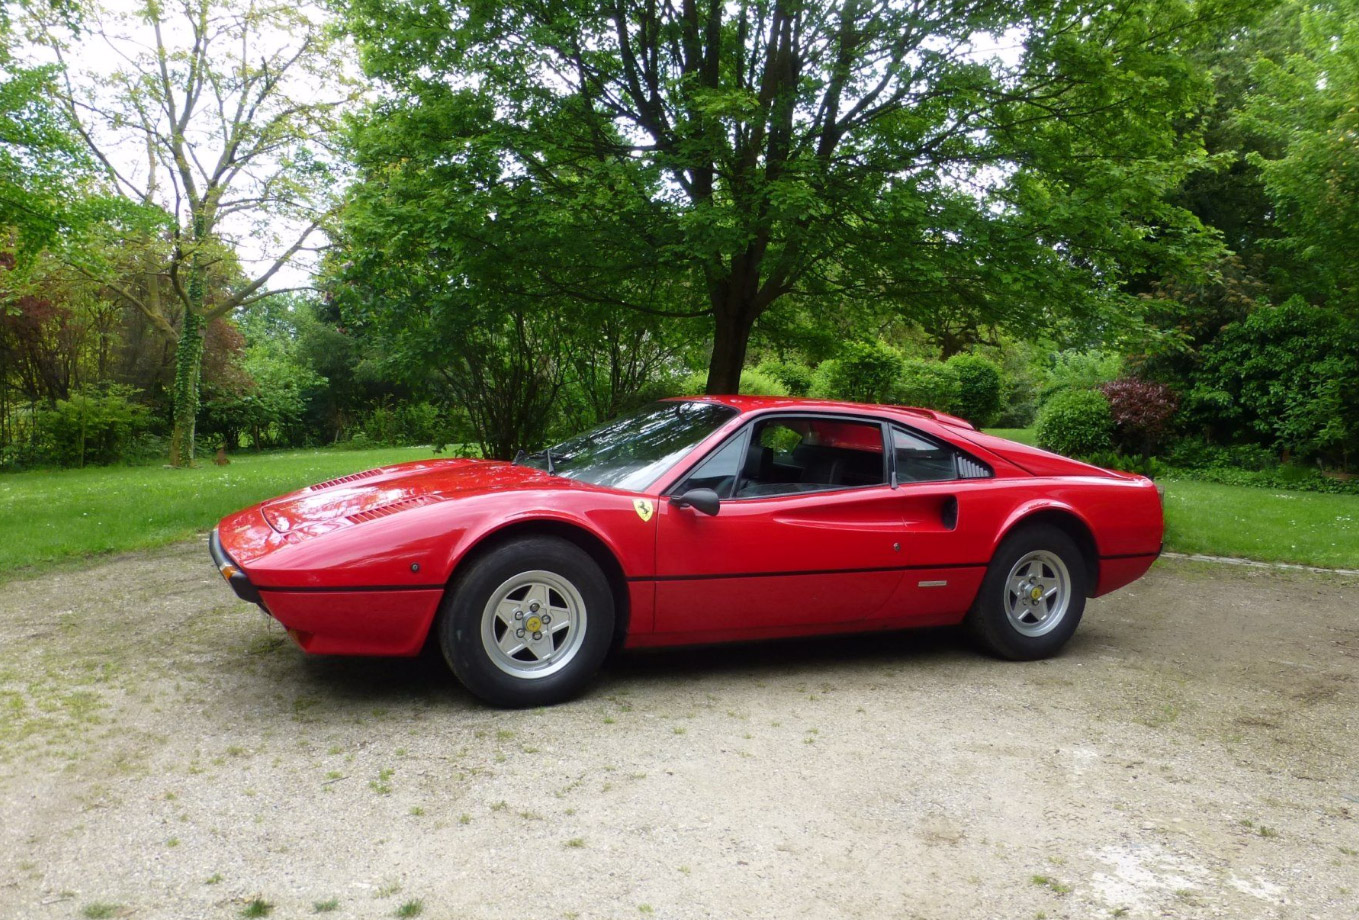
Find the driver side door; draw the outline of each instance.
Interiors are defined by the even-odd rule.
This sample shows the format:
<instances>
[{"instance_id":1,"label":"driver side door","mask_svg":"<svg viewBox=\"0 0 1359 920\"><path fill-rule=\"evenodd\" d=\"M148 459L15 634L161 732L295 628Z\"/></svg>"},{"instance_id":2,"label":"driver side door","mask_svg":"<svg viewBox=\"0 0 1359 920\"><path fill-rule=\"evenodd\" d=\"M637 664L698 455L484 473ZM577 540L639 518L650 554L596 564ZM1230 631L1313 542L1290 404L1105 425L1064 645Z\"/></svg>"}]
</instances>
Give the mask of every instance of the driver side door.
<instances>
[{"instance_id":1,"label":"driver side door","mask_svg":"<svg viewBox=\"0 0 1359 920\"><path fill-rule=\"evenodd\" d=\"M658 510L655 630L659 633L699 641L787 634L872 622L902 580L903 515L888 478L883 425L871 419L791 414L755 419L709 455L671 492L676 495L691 488L713 488L723 500L714 517L664 500Z\"/></svg>"}]
</instances>

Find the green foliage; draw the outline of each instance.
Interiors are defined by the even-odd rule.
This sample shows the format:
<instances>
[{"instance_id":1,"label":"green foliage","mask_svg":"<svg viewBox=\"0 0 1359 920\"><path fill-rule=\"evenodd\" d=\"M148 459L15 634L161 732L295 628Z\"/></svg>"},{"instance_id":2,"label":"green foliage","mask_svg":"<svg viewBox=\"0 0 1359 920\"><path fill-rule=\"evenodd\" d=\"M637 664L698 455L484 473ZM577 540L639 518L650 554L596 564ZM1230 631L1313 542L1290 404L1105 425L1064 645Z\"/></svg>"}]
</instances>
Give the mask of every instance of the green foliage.
<instances>
[{"instance_id":1,"label":"green foliage","mask_svg":"<svg viewBox=\"0 0 1359 920\"><path fill-rule=\"evenodd\" d=\"M821 363L814 374L808 393L816 397L868 403L892 403L897 399L906 362L895 349L880 342L850 342L842 348L836 358Z\"/></svg>"},{"instance_id":2,"label":"green foliage","mask_svg":"<svg viewBox=\"0 0 1359 920\"><path fill-rule=\"evenodd\" d=\"M897 403L952 413L957 410L962 388L960 377L954 366L933 361L915 359L904 362L895 393Z\"/></svg>"},{"instance_id":3,"label":"green foliage","mask_svg":"<svg viewBox=\"0 0 1359 920\"><path fill-rule=\"evenodd\" d=\"M1316 299L1338 296L1353 305L1359 295L1359 263L1352 257L1359 245L1359 150L1353 140L1359 128L1359 18L1352 3L1288 3L1297 19L1293 42L1254 62L1249 94L1239 124L1266 140L1247 159L1260 171L1282 237L1274 245L1297 258L1301 270L1292 280L1292 290Z\"/></svg>"},{"instance_id":4,"label":"green foliage","mask_svg":"<svg viewBox=\"0 0 1359 920\"><path fill-rule=\"evenodd\" d=\"M1121 375L1123 367L1123 357L1115 353L1096 349L1086 350L1070 350L1059 352L1053 356L1051 365L1047 372L1047 380L1042 400L1064 390L1092 390L1115 380Z\"/></svg>"},{"instance_id":5,"label":"green foliage","mask_svg":"<svg viewBox=\"0 0 1359 920\"><path fill-rule=\"evenodd\" d=\"M744 369L740 377L740 392L747 395L768 396L789 396L789 391L786 385L777 377L766 374L757 369Z\"/></svg>"},{"instance_id":6,"label":"green foliage","mask_svg":"<svg viewBox=\"0 0 1359 920\"><path fill-rule=\"evenodd\" d=\"M1036 429L1037 442L1040 447L1065 455L1079 458L1111 451L1113 423L1108 400L1100 391L1069 389L1056 394L1046 402L1039 414Z\"/></svg>"},{"instance_id":7,"label":"green foliage","mask_svg":"<svg viewBox=\"0 0 1359 920\"><path fill-rule=\"evenodd\" d=\"M1259 309L1242 322L1227 327L1213 344L1204 350L1203 366L1186 406L1194 419L1225 440L1248 440L1302 457L1319 456L1342 464L1359 449L1359 358L1359 327L1333 312L1294 298L1282 306Z\"/></svg>"},{"instance_id":8,"label":"green foliage","mask_svg":"<svg viewBox=\"0 0 1359 920\"><path fill-rule=\"evenodd\" d=\"M755 371L768 378L778 381L787 391L788 395L797 396L807 396L812 386L814 374L813 369L804 364L793 362L768 359L756 366Z\"/></svg>"},{"instance_id":9,"label":"green foliage","mask_svg":"<svg viewBox=\"0 0 1359 920\"><path fill-rule=\"evenodd\" d=\"M751 369L747 368L742 371L740 380L739 393L743 395L766 396L789 396L789 390L780 379L757 368ZM707 378L707 374L695 373L682 378L664 395L702 395Z\"/></svg>"},{"instance_id":10,"label":"green foliage","mask_svg":"<svg viewBox=\"0 0 1359 920\"><path fill-rule=\"evenodd\" d=\"M1275 462L1262 469L1251 469L1217 465L1198 468L1169 467L1170 475L1191 480L1235 486L1327 494L1359 495L1359 479L1343 479L1322 474L1317 468Z\"/></svg>"},{"instance_id":11,"label":"green foliage","mask_svg":"<svg viewBox=\"0 0 1359 920\"><path fill-rule=\"evenodd\" d=\"M360 420L354 439L355 446L404 446L431 445L438 447L463 440L470 434L465 417L427 402L401 403L392 406L380 405L367 412Z\"/></svg>"},{"instance_id":12,"label":"green foliage","mask_svg":"<svg viewBox=\"0 0 1359 920\"><path fill-rule=\"evenodd\" d=\"M1195 220L1165 196L1199 160L1193 114L1209 99L1210 83L1188 52L1239 21L1242 3L1215 4L1209 16L1186 0L1140 0L1131 4L1002 2L923 4L766 3L612 5L508 3L461 6L418 0L360 0L344 7L368 77L386 89L360 121L355 138L362 166L355 199L396 201L415 174L426 214L387 228L393 241L407 233L442 265L444 253L470 245L516 270L511 291L476 270L432 271L466 285L477 303L496 303L509 294L574 297L575 305L709 318L710 387L735 388L752 330L768 313L795 308L830 329L851 300L886 305L948 347L997 324L1092 327L1129 301L1119 282L1156 266L1194 261L1215 246ZM381 290L384 295L426 287L430 267L413 259ZM978 55L974 43L979 34L1022 36L1016 55ZM470 197L498 201L464 215Z\"/></svg>"},{"instance_id":13,"label":"green foliage","mask_svg":"<svg viewBox=\"0 0 1359 920\"><path fill-rule=\"evenodd\" d=\"M50 464L66 467L113 464L126 460L138 437L147 431L151 421L148 409L131 401L135 393L124 387L111 386L104 391L73 393L69 399L57 401L54 408L37 412L34 423L38 448L33 458L35 465Z\"/></svg>"},{"instance_id":14,"label":"green foliage","mask_svg":"<svg viewBox=\"0 0 1359 920\"><path fill-rule=\"evenodd\" d=\"M993 362L979 355L959 354L948 359L944 364L953 370L959 381L959 394L954 406L954 412L980 428L994 423L1000 411L1003 388L1003 380L1000 368Z\"/></svg>"}]
</instances>

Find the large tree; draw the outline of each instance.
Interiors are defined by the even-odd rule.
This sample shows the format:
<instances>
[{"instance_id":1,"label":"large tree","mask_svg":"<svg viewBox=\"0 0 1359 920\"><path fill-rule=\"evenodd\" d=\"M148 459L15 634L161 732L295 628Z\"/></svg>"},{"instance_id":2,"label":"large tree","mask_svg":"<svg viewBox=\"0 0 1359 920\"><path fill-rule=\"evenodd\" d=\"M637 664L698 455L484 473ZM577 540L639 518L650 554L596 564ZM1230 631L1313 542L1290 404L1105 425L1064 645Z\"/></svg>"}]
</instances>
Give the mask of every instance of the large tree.
<instances>
[{"instance_id":1,"label":"large tree","mask_svg":"<svg viewBox=\"0 0 1359 920\"><path fill-rule=\"evenodd\" d=\"M453 0L356 0L348 16L369 74L387 82L392 97L372 115L381 124L424 109L442 112L421 141L441 163L488 162L492 182L532 189L534 217L552 212L557 233L520 273L581 303L608 301L626 309L711 316L710 392L735 391L754 323L789 295L834 306L848 297L879 301L924 315L959 292L984 320L1039 321L1050 313L1105 304L1126 271L1191 250L1198 223L1163 200L1198 152L1196 138L1173 123L1207 97L1207 80L1182 53L1231 21L1240 0L841 0L728 0L464 3ZM379 188L387 177L378 169L366 177Z\"/></svg>"},{"instance_id":2,"label":"large tree","mask_svg":"<svg viewBox=\"0 0 1359 920\"><path fill-rule=\"evenodd\" d=\"M1359 4L1351 0L1296 0L1287 4L1290 21L1297 23L1294 42L1253 60L1252 85L1238 123L1267 139L1248 154L1249 162L1258 169L1270 201L1277 239L1269 245L1292 258L1289 282L1278 294L1285 295L1296 290L1315 301L1325 300L1359 318L1359 270L1352 255L1359 244L1359 94Z\"/></svg>"},{"instance_id":3,"label":"large tree","mask_svg":"<svg viewBox=\"0 0 1359 920\"><path fill-rule=\"evenodd\" d=\"M82 36L51 26L43 35L65 68L63 99L85 143L124 195L137 203L164 209L169 240L168 257L156 271L167 276L173 293L171 304L144 298L114 277L103 280L177 343L171 463L192 464L205 330L213 321L268 297L270 282L316 239L332 184L326 147L347 92L341 82L345 63L316 10L274 0L144 0L132 15L92 14ZM95 72L80 53L95 42L122 61L113 74ZM209 284L213 271L229 279L216 287ZM97 264L84 267L98 276Z\"/></svg>"}]
</instances>

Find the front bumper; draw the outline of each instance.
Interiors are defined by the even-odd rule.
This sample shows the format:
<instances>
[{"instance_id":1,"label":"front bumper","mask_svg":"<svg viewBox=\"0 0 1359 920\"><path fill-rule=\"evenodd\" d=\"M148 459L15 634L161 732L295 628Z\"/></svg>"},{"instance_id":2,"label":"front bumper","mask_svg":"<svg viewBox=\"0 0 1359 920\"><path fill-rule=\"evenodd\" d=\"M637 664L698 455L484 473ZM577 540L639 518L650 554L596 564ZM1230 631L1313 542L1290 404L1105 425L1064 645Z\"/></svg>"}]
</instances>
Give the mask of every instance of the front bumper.
<instances>
[{"instance_id":1,"label":"front bumper","mask_svg":"<svg viewBox=\"0 0 1359 920\"><path fill-rule=\"evenodd\" d=\"M209 551L214 564L220 573L241 599L262 606L260 591L253 585L237 563L226 553L221 544L218 531L215 527L209 538Z\"/></svg>"}]
</instances>

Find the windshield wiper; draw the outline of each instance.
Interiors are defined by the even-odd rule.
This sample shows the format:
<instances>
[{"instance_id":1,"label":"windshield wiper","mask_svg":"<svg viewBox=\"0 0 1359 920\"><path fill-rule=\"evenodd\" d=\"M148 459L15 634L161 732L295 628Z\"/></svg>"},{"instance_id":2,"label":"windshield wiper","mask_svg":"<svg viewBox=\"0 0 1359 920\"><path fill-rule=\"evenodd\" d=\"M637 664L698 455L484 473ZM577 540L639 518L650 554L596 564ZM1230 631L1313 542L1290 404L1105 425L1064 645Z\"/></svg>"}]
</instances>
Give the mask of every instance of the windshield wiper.
<instances>
[{"instance_id":1,"label":"windshield wiper","mask_svg":"<svg viewBox=\"0 0 1359 920\"><path fill-rule=\"evenodd\" d=\"M546 471L550 474L555 475L555 469L554 456L550 447L543 450L525 455L527 459L546 459L547 463ZM558 454L555 458L556 460L565 459L564 455ZM516 464L520 458L516 456Z\"/></svg>"}]
</instances>

